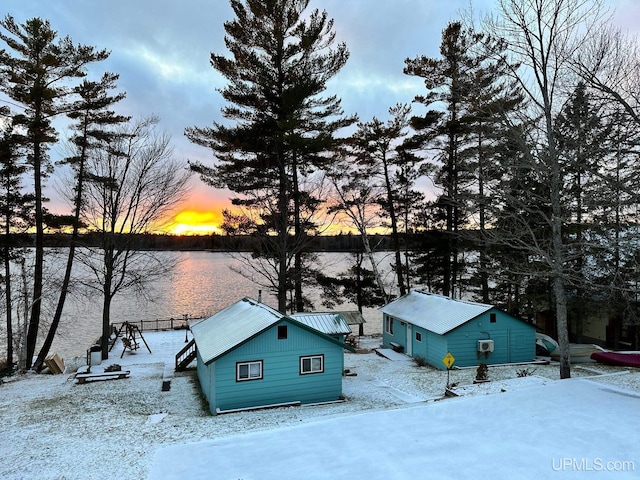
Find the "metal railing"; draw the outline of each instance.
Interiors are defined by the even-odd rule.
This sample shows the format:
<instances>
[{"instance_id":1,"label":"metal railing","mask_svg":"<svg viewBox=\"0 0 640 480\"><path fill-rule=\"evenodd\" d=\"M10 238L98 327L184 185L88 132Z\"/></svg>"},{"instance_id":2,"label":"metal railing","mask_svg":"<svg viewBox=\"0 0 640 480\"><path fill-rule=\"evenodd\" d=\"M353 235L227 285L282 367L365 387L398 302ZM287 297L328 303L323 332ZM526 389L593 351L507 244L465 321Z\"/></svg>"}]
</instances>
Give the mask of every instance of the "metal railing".
<instances>
[{"instance_id":1,"label":"metal railing","mask_svg":"<svg viewBox=\"0 0 640 480\"><path fill-rule=\"evenodd\" d=\"M177 371L184 370L188 365L192 361L196 358L196 347L195 340L192 339L187 345L176 354L175 359L175 370Z\"/></svg>"},{"instance_id":2,"label":"metal railing","mask_svg":"<svg viewBox=\"0 0 640 480\"><path fill-rule=\"evenodd\" d=\"M181 318L158 319L148 320L127 320L129 324L137 326L142 331L161 331L185 329L188 328L189 322L201 319L205 317L193 317L186 315ZM112 331L118 331L125 322L116 322L112 323Z\"/></svg>"}]
</instances>

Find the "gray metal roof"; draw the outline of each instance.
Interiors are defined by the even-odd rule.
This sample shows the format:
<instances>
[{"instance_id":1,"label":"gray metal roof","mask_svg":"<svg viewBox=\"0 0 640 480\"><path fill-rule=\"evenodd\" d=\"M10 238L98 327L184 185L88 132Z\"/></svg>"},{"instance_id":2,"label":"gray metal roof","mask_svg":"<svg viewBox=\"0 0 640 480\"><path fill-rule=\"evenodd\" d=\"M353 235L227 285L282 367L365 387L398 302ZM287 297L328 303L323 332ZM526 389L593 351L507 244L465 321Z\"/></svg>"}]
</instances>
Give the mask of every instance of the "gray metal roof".
<instances>
[{"instance_id":1,"label":"gray metal roof","mask_svg":"<svg viewBox=\"0 0 640 480\"><path fill-rule=\"evenodd\" d=\"M207 364L248 339L280 321L285 315L263 304L248 298L243 299L229 306L210 317L191 326L191 330L202 359Z\"/></svg>"},{"instance_id":2,"label":"gray metal roof","mask_svg":"<svg viewBox=\"0 0 640 480\"><path fill-rule=\"evenodd\" d=\"M351 329L344 318L338 312L316 313L310 313L300 312L291 314L289 316L297 321L328 335L346 335L352 333Z\"/></svg>"},{"instance_id":3,"label":"gray metal roof","mask_svg":"<svg viewBox=\"0 0 640 480\"><path fill-rule=\"evenodd\" d=\"M417 291L412 291L380 308L382 312L393 317L426 329L440 335L447 333L481 314L493 308L493 306L489 305L453 299L438 295Z\"/></svg>"},{"instance_id":4,"label":"gray metal roof","mask_svg":"<svg viewBox=\"0 0 640 480\"><path fill-rule=\"evenodd\" d=\"M362 324L366 323L366 322L361 312L356 310L354 311L339 311L340 315L345 319L348 325L355 325Z\"/></svg>"}]
</instances>

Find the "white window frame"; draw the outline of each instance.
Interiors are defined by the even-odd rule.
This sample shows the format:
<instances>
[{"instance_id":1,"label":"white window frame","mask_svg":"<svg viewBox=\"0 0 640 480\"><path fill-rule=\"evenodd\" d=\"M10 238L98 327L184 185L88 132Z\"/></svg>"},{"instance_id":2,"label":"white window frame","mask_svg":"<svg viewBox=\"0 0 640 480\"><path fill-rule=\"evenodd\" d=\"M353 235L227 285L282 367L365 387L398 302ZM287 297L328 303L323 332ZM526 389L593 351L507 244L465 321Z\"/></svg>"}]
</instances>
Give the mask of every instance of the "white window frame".
<instances>
[{"instance_id":1,"label":"white window frame","mask_svg":"<svg viewBox=\"0 0 640 480\"><path fill-rule=\"evenodd\" d=\"M313 374L324 373L324 354L315 355L300 356L300 375L306 375ZM305 371L304 366L304 360L309 360L310 371ZM320 369L314 368L314 359L320 359Z\"/></svg>"},{"instance_id":2,"label":"white window frame","mask_svg":"<svg viewBox=\"0 0 640 480\"><path fill-rule=\"evenodd\" d=\"M236 381L239 382L251 381L255 380L259 380L263 378L263 360L256 360L258 361L240 362L236 362ZM248 376L245 378L241 378L240 369L243 366L247 366L248 370ZM255 365L259 365L259 375L252 375L251 369Z\"/></svg>"},{"instance_id":3,"label":"white window frame","mask_svg":"<svg viewBox=\"0 0 640 480\"><path fill-rule=\"evenodd\" d=\"M389 316L386 316L385 319L385 332L388 334L393 335L393 318Z\"/></svg>"}]
</instances>

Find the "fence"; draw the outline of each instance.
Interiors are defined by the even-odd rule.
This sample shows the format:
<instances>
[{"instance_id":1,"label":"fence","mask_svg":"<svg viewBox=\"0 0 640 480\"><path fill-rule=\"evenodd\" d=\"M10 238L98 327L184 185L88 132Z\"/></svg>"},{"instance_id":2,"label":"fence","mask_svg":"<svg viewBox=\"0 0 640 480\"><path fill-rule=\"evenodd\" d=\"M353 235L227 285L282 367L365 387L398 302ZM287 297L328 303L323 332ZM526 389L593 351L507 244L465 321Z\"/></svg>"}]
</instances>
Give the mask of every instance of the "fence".
<instances>
[{"instance_id":1,"label":"fence","mask_svg":"<svg viewBox=\"0 0 640 480\"><path fill-rule=\"evenodd\" d=\"M186 328L189 322L201 319L205 317L193 317L185 315L181 318L158 319L150 320L142 320L112 323L112 330L119 331L123 324L126 323L137 326L142 331L162 331L184 329Z\"/></svg>"}]
</instances>

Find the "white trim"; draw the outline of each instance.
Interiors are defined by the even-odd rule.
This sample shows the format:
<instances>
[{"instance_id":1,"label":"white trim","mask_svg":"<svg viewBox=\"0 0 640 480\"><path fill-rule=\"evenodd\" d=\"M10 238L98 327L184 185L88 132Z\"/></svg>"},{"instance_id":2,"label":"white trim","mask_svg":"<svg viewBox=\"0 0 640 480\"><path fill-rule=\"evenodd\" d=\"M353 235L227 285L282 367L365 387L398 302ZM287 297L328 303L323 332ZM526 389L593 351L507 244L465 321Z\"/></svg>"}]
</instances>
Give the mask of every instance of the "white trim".
<instances>
[{"instance_id":1,"label":"white trim","mask_svg":"<svg viewBox=\"0 0 640 480\"><path fill-rule=\"evenodd\" d=\"M239 408L222 410L218 406L216 409L216 414L222 414L239 412L259 410L267 409L271 409L283 407L297 406L301 406L301 401L292 401L294 402L289 402L273 404L261 405L256 406Z\"/></svg>"},{"instance_id":2,"label":"white trim","mask_svg":"<svg viewBox=\"0 0 640 480\"><path fill-rule=\"evenodd\" d=\"M259 380L263 378L263 360L256 360L258 361L240 362L236 362L236 381L241 382L255 380ZM247 366L247 377L241 377L240 372L240 368L243 366ZM259 365L259 375L252 374L252 365Z\"/></svg>"},{"instance_id":3,"label":"white trim","mask_svg":"<svg viewBox=\"0 0 640 480\"><path fill-rule=\"evenodd\" d=\"M385 315L385 333L390 334L388 335L393 335L393 318L388 315Z\"/></svg>"},{"instance_id":4,"label":"white trim","mask_svg":"<svg viewBox=\"0 0 640 480\"><path fill-rule=\"evenodd\" d=\"M304 375L320 373L324 373L324 354L317 354L319 355L300 356L300 375ZM314 368L314 359L320 359L320 369ZM304 361L309 359L309 370L305 372L304 365Z\"/></svg>"}]
</instances>

